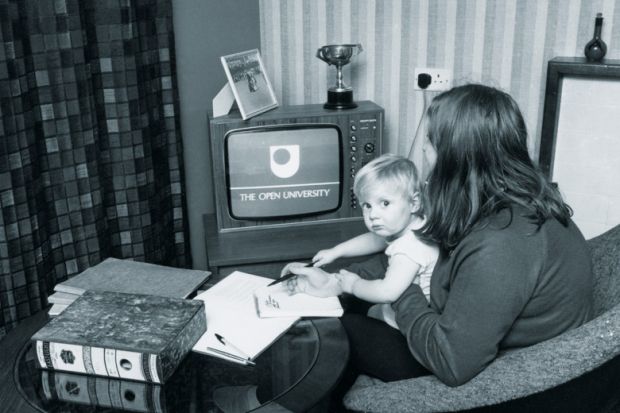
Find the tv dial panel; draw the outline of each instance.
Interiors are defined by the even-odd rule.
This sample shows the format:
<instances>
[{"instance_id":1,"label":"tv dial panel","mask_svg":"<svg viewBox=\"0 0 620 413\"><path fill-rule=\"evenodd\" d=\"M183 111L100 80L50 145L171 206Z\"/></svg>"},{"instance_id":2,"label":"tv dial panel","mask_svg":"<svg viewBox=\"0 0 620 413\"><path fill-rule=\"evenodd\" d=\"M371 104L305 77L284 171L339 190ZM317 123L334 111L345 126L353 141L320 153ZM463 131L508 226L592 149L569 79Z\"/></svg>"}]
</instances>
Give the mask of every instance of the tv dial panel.
<instances>
[{"instance_id":1,"label":"tv dial panel","mask_svg":"<svg viewBox=\"0 0 620 413\"><path fill-rule=\"evenodd\" d=\"M362 117L358 120L350 120L348 131L349 148L350 169L348 172L350 175L350 205L352 209L358 209L358 202L353 190L353 184L355 176L360 169L369 162L380 154L380 132L378 129L380 126L380 121L376 116Z\"/></svg>"}]
</instances>

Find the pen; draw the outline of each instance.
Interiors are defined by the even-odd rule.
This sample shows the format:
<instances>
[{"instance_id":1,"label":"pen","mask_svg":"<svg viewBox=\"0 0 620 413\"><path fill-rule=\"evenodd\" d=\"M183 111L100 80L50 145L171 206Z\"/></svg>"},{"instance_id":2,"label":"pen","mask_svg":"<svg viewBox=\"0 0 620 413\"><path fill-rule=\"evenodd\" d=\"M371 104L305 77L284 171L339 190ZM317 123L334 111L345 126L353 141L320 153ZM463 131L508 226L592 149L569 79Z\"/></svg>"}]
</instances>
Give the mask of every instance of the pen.
<instances>
[{"instance_id":1,"label":"pen","mask_svg":"<svg viewBox=\"0 0 620 413\"><path fill-rule=\"evenodd\" d=\"M235 355L236 354L229 353L215 348L209 347L207 347L207 351L220 355L239 362L247 365L254 366L257 364L253 361L249 359Z\"/></svg>"},{"instance_id":2,"label":"pen","mask_svg":"<svg viewBox=\"0 0 620 413\"><path fill-rule=\"evenodd\" d=\"M238 357L244 359L250 361L250 357L246 355L244 351L243 351L233 344L225 339L222 335L215 333L215 336L219 342L231 349L240 356Z\"/></svg>"},{"instance_id":3,"label":"pen","mask_svg":"<svg viewBox=\"0 0 620 413\"><path fill-rule=\"evenodd\" d=\"M275 280L267 285L268 286L272 286L281 283L294 277L298 275L297 274L289 273ZM305 265L303 266L305 267L310 267L314 264L311 262Z\"/></svg>"}]
</instances>

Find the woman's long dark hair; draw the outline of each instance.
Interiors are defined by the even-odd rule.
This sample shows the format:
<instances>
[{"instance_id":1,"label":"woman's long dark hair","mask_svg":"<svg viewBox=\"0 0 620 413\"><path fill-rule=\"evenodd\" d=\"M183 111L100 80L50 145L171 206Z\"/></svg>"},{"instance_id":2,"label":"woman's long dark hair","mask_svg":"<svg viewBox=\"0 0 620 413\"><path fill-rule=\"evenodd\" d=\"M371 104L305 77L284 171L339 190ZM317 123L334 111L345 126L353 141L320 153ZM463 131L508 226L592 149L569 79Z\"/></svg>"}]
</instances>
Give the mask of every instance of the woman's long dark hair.
<instances>
[{"instance_id":1,"label":"woman's long dark hair","mask_svg":"<svg viewBox=\"0 0 620 413\"><path fill-rule=\"evenodd\" d=\"M559 192L533 163L528 154L526 125L516 102L507 94L494 88L481 85L471 84L454 88L435 97L428 109L428 136L437 153L436 163L429 176L426 188L426 204L427 223L421 231L422 236L435 242L445 249L451 250L475 227L483 223L485 218L515 204L522 206L527 210L526 216L539 225L549 218L554 217L564 225L568 224L572 211L564 202Z\"/></svg>"}]
</instances>

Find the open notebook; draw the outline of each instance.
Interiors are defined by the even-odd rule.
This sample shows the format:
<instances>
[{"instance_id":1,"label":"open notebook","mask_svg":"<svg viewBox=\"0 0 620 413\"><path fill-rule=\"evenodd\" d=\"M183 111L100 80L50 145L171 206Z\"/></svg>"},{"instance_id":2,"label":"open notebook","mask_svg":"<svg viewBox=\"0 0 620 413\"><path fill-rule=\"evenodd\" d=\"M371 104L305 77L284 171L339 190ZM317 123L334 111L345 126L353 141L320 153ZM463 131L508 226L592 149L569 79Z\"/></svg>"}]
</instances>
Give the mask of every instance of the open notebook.
<instances>
[{"instance_id":1,"label":"open notebook","mask_svg":"<svg viewBox=\"0 0 620 413\"><path fill-rule=\"evenodd\" d=\"M254 359L302 317L339 317L344 312L337 297L321 298L300 294L289 296L282 284L267 287L273 280L269 278L235 271L206 291L194 297L205 302L207 330L194 346L193 351L211 355L244 364L251 364Z\"/></svg>"},{"instance_id":2,"label":"open notebook","mask_svg":"<svg viewBox=\"0 0 620 413\"><path fill-rule=\"evenodd\" d=\"M194 346L192 351L211 355L239 363L248 364L290 328L300 317L266 318L260 318L257 313L254 297L255 290L268 284L273 280L268 278L236 271L231 274L203 293L199 294L194 298L204 301L207 321L207 330ZM223 344L215 335L217 334L224 338L229 345Z\"/></svg>"}]
</instances>

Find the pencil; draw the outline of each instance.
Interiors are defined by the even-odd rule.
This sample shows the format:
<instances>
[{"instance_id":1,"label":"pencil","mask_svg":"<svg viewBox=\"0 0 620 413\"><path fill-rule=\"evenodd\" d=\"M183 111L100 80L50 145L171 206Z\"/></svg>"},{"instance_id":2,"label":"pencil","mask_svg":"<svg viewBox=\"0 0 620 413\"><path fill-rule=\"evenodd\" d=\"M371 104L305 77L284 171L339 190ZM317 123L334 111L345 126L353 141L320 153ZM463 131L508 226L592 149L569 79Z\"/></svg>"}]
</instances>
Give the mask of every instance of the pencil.
<instances>
[{"instance_id":1,"label":"pencil","mask_svg":"<svg viewBox=\"0 0 620 413\"><path fill-rule=\"evenodd\" d=\"M268 285L268 286L272 286L281 283L290 279L297 276L297 274L289 273L275 280L269 284ZM303 266L306 267L310 267L314 264L311 262Z\"/></svg>"}]
</instances>

